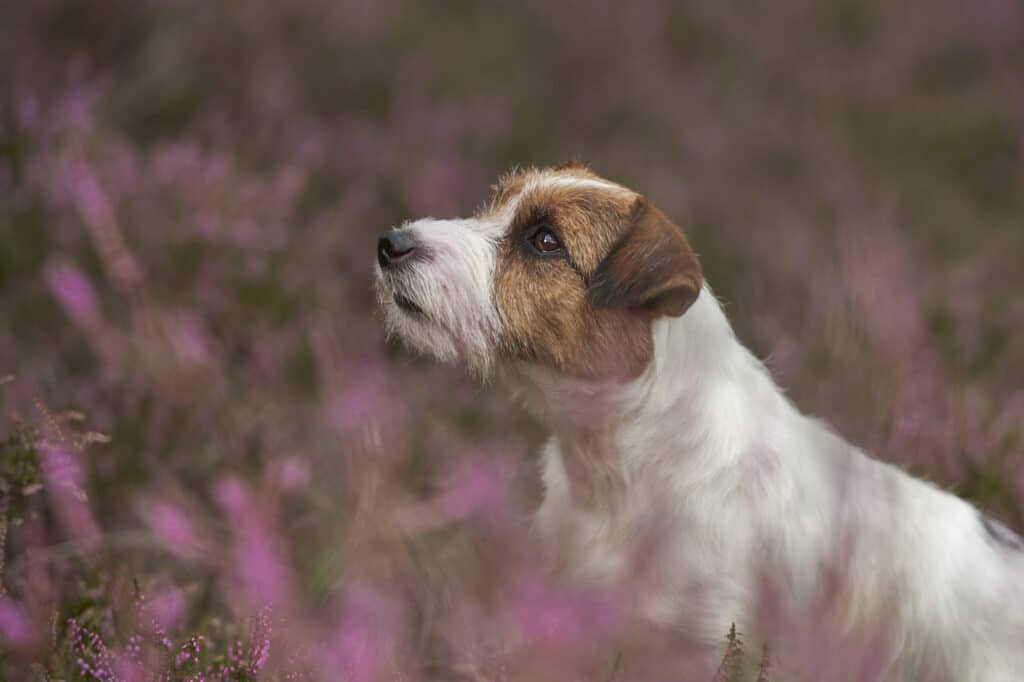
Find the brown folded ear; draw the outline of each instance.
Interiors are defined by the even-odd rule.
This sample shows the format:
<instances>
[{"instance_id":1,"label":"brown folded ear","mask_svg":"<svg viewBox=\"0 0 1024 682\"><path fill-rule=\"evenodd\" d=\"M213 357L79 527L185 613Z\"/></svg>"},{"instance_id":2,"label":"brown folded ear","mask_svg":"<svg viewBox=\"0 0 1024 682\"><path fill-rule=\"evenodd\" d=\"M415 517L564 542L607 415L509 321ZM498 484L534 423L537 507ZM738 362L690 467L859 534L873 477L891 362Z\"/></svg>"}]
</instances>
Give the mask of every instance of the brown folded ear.
<instances>
[{"instance_id":1,"label":"brown folded ear","mask_svg":"<svg viewBox=\"0 0 1024 682\"><path fill-rule=\"evenodd\" d=\"M596 308L626 307L634 309L654 316L680 316L690 307L699 294L702 284L702 275L700 265L681 229L671 222L663 213L644 198L640 196L631 213L630 224L595 271L589 289L590 300Z\"/></svg>"}]
</instances>

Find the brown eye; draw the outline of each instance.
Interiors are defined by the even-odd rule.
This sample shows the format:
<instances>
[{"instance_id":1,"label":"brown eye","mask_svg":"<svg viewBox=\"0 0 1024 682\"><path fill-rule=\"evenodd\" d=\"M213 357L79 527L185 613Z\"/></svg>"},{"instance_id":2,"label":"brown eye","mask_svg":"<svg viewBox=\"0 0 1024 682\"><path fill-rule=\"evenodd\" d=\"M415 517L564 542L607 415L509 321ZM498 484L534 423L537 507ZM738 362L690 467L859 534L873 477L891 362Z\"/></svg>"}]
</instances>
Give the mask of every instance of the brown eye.
<instances>
[{"instance_id":1,"label":"brown eye","mask_svg":"<svg viewBox=\"0 0 1024 682\"><path fill-rule=\"evenodd\" d=\"M544 225L532 232L529 238L529 242L536 251L541 254L552 254L562 249L562 244L552 230Z\"/></svg>"}]
</instances>

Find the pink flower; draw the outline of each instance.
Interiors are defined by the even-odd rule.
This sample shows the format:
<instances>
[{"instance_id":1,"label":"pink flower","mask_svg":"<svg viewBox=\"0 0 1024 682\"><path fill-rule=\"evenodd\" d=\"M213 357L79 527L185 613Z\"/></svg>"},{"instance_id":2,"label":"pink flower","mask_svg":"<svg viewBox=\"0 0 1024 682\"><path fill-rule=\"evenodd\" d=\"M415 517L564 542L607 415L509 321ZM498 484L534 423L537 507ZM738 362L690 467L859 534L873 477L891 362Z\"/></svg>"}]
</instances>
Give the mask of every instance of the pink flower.
<instances>
[{"instance_id":1,"label":"pink flower","mask_svg":"<svg viewBox=\"0 0 1024 682\"><path fill-rule=\"evenodd\" d=\"M170 317L165 327L168 337L177 357L183 364L193 366L206 366L210 365L214 355L214 344L202 320L194 314L184 312Z\"/></svg>"},{"instance_id":2,"label":"pink flower","mask_svg":"<svg viewBox=\"0 0 1024 682\"><path fill-rule=\"evenodd\" d=\"M342 678L356 682L367 682L387 677L386 673L395 666L399 638L404 626L402 609L399 603L389 596L364 585L357 585L349 588L344 600L343 608L334 630L322 651L321 672L326 679Z\"/></svg>"},{"instance_id":3,"label":"pink flower","mask_svg":"<svg viewBox=\"0 0 1024 682\"><path fill-rule=\"evenodd\" d=\"M234 551L233 578L251 605L282 604L291 601L291 576L284 552L270 526L261 515L247 486L237 478L231 477L218 481L213 490L214 498L229 518L236 536Z\"/></svg>"},{"instance_id":4,"label":"pink flower","mask_svg":"<svg viewBox=\"0 0 1024 682\"><path fill-rule=\"evenodd\" d=\"M157 501L150 505L144 512L145 521L161 543L168 551L180 558L188 558L193 556L195 547L195 538L191 522L187 514L177 505L163 501Z\"/></svg>"},{"instance_id":5,"label":"pink flower","mask_svg":"<svg viewBox=\"0 0 1024 682\"><path fill-rule=\"evenodd\" d=\"M34 624L21 605L8 598L0 596L0 638L0 642L5 648L18 649L24 649L31 648L36 639Z\"/></svg>"},{"instance_id":6,"label":"pink flower","mask_svg":"<svg viewBox=\"0 0 1024 682\"><path fill-rule=\"evenodd\" d=\"M113 670L116 675L116 679L120 682L144 682L146 679L145 671L141 665L124 655L115 656L113 663Z\"/></svg>"},{"instance_id":7,"label":"pink flower","mask_svg":"<svg viewBox=\"0 0 1024 682\"><path fill-rule=\"evenodd\" d=\"M113 209L106 194L102 189L89 163L82 159L74 159L68 161L65 167L65 178L67 182L76 206L86 223L93 226L113 224L114 220Z\"/></svg>"},{"instance_id":8,"label":"pink flower","mask_svg":"<svg viewBox=\"0 0 1024 682\"><path fill-rule=\"evenodd\" d=\"M184 594L180 588L170 587L157 594L146 603L146 612L152 619L161 632L174 631L183 622L186 612L186 602Z\"/></svg>"},{"instance_id":9,"label":"pink flower","mask_svg":"<svg viewBox=\"0 0 1024 682\"><path fill-rule=\"evenodd\" d=\"M328 406L328 417L331 423L341 430L358 429L372 422L386 412L389 403L389 399L383 375L378 369L356 372L356 377L335 396Z\"/></svg>"},{"instance_id":10,"label":"pink flower","mask_svg":"<svg viewBox=\"0 0 1024 682\"><path fill-rule=\"evenodd\" d=\"M580 591L565 585L559 585L530 569L525 569L514 585L508 597L507 609L517 627L531 640L570 649L579 649L596 639L609 638L622 629L624 609L614 594L596 591Z\"/></svg>"},{"instance_id":11,"label":"pink flower","mask_svg":"<svg viewBox=\"0 0 1024 682\"><path fill-rule=\"evenodd\" d=\"M279 604L289 600L289 572L275 538L262 527L255 525L244 530L236 548L236 570L241 586L247 597L254 604Z\"/></svg>"},{"instance_id":12,"label":"pink flower","mask_svg":"<svg viewBox=\"0 0 1024 682\"><path fill-rule=\"evenodd\" d=\"M218 480L213 487L212 494L214 499L224 512L228 514L235 523L241 522L249 510L249 494L245 485L236 477L230 476Z\"/></svg>"},{"instance_id":13,"label":"pink flower","mask_svg":"<svg viewBox=\"0 0 1024 682\"><path fill-rule=\"evenodd\" d=\"M450 479L439 499L438 504L442 511L449 520L462 520L492 507L499 507L503 506L508 480L508 472L501 466L501 462L491 458L477 457L463 464Z\"/></svg>"},{"instance_id":14,"label":"pink flower","mask_svg":"<svg viewBox=\"0 0 1024 682\"><path fill-rule=\"evenodd\" d=\"M307 487L310 481L311 474L308 462L297 456L289 456L278 462L274 472L274 478L279 489L286 493L296 493Z\"/></svg>"},{"instance_id":15,"label":"pink flower","mask_svg":"<svg viewBox=\"0 0 1024 682\"><path fill-rule=\"evenodd\" d=\"M50 501L66 532L87 551L95 550L99 545L100 531L94 519L83 486L83 474L77 460L77 453L62 444L44 443L41 448L43 472Z\"/></svg>"},{"instance_id":16,"label":"pink flower","mask_svg":"<svg viewBox=\"0 0 1024 682\"><path fill-rule=\"evenodd\" d=\"M98 308L96 296L93 288L86 276L75 266L68 262L56 261L47 264L44 274L48 286L51 292L58 300L69 316L76 322L84 325L94 322L98 316Z\"/></svg>"}]
</instances>

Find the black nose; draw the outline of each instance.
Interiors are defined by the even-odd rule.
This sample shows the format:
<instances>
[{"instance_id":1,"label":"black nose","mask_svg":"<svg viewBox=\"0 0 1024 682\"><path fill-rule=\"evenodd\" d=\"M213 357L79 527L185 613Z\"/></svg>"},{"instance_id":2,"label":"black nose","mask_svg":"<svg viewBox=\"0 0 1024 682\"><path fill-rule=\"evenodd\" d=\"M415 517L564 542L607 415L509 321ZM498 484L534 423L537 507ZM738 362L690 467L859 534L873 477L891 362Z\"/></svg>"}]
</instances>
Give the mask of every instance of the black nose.
<instances>
[{"instance_id":1,"label":"black nose","mask_svg":"<svg viewBox=\"0 0 1024 682\"><path fill-rule=\"evenodd\" d=\"M406 259L416 251L416 242L409 231L392 229L382 234L378 241L377 250L378 262L382 268L388 268Z\"/></svg>"}]
</instances>

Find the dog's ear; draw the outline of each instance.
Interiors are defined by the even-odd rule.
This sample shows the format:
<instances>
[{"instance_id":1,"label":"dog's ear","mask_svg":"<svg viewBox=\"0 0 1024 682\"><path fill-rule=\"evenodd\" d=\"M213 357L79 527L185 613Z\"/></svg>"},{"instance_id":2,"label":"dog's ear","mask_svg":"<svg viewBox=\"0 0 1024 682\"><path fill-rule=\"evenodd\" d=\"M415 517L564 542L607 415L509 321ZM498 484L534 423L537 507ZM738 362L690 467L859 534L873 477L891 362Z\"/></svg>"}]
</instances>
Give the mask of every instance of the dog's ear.
<instances>
[{"instance_id":1,"label":"dog's ear","mask_svg":"<svg viewBox=\"0 0 1024 682\"><path fill-rule=\"evenodd\" d=\"M702 272L697 258L680 228L673 223L644 197L639 197L632 208L626 229L594 273L589 289L590 300L596 308L626 307L656 317L682 315L698 297L702 284Z\"/></svg>"}]
</instances>

